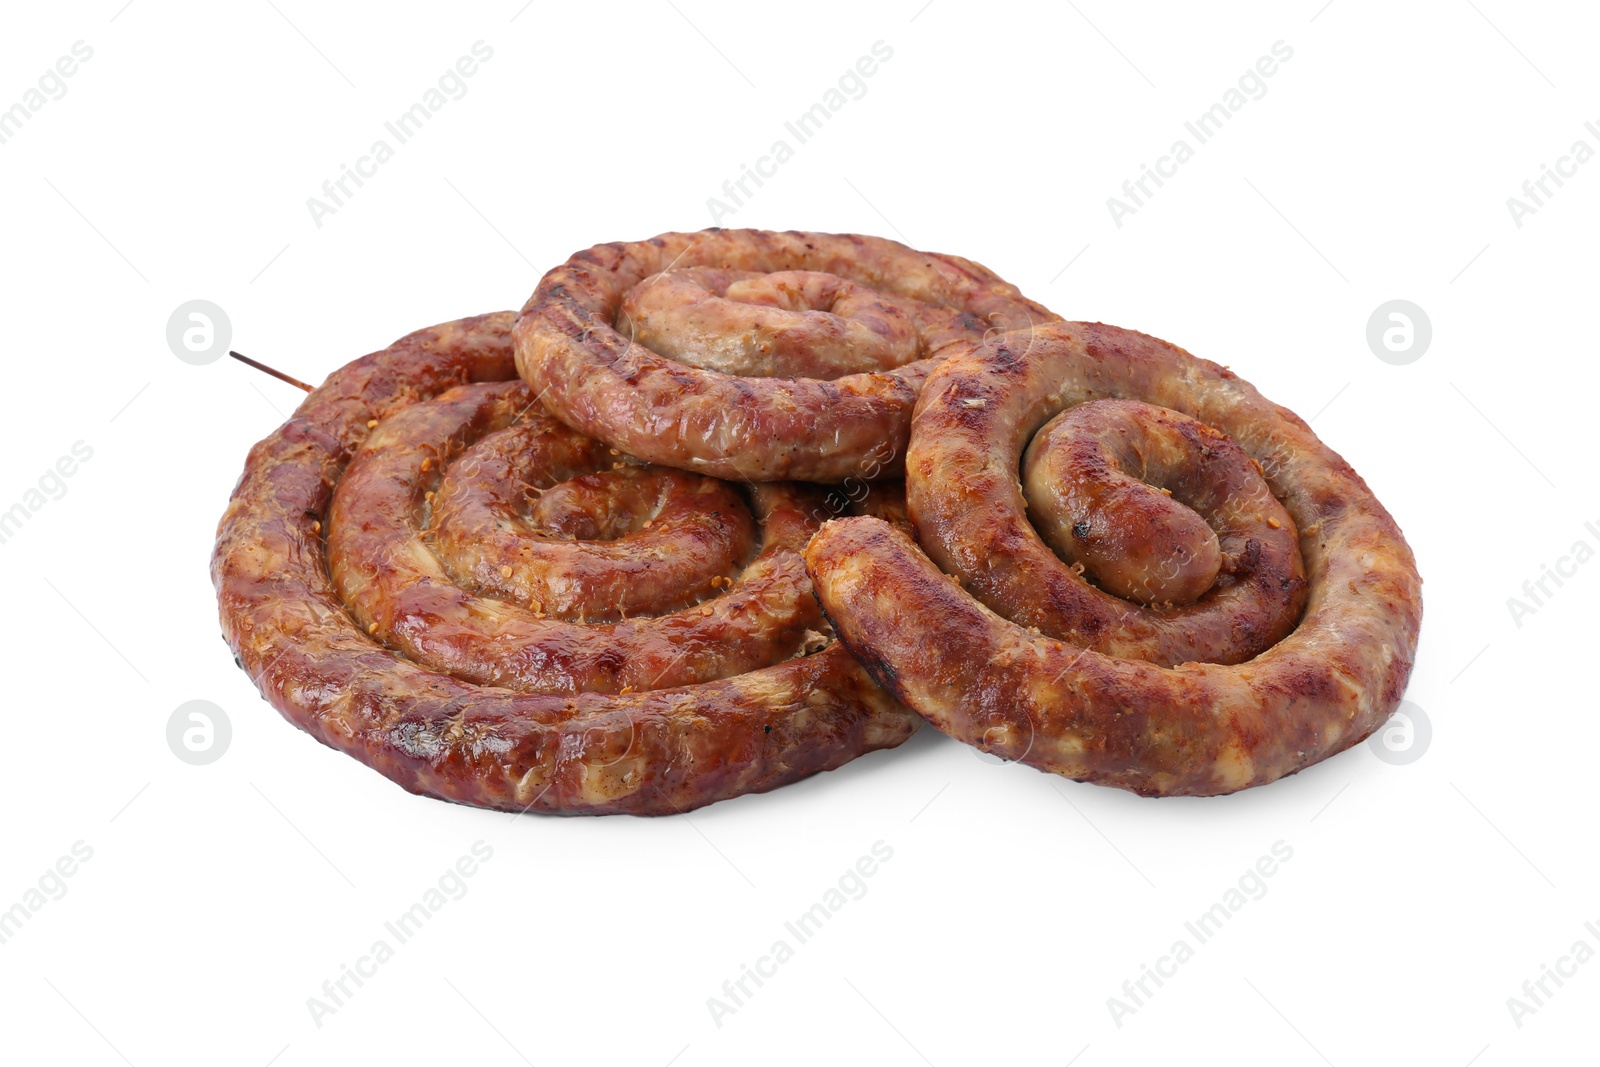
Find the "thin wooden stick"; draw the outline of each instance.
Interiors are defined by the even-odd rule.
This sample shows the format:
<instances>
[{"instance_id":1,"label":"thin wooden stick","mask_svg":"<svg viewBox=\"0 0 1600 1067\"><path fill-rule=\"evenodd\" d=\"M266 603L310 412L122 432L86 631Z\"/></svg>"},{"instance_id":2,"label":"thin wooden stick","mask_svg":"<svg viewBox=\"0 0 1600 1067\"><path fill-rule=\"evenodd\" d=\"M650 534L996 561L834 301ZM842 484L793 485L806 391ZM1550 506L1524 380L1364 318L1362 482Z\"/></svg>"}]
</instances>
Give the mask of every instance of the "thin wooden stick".
<instances>
[{"instance_id":1,"label":"thin wooden stick","mask_svg":"<svg viewBox=\"0 0 1600 1067\"><path fill-rule=\"evenodd\" d=\"M230 350L228 354L233 358L247 365L307 392L313 391L313 387L287 374L234 351Z\"/></svg>"}]
</instances>

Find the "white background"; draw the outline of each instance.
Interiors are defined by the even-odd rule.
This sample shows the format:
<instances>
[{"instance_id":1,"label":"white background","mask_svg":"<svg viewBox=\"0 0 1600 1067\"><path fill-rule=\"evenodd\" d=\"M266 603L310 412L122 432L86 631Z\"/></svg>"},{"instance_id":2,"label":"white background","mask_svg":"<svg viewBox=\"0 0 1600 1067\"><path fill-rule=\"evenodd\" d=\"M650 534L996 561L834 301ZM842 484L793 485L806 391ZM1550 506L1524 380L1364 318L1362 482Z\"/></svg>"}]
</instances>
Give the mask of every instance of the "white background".
<instances>
[{"instance_id":1,"label":"white background","mask_svg":"<svg viewBox=\"0 0 1600 1067\"><path fill-rule=\"evenodd\" d=\"M1600 950L1600 872L1593 845L1593 596L1600 563L1587 563L1519 626L1506 601L1594 532L1595 248L1600 160L1586 165L1518 228L1505 202L1600 120L1594 12L1579 5L1353 0L1211 4L812 3L394 3L360 9L295 0L17 5L0 36L0 107L10 106L79 39L94 55L0 151L8 378L0 511L18 502L77 440L94 454L0 551L8 599L0 910L17 902L79 840L94 854L0 951L0 1054L9 1062L290 1065L350 1062L848 1063L1559 1063L1592 1062L1600 961L1585 964L1518 1026L1506 1001L1581 940ZM708 202L881 39L893 58L725 224L875 233L978 259L1060 313L1141 328L1224 363L1303 416L1362 473L1405 528L1428 585L1421 648L1408 695L1434 729L1422 758L1392 766L1364 745L1283 782L1226 799L1152 801L988 762L932 731L831 775L671 819L508 817L416 798L293 729L258 698L221 643L207 567L213 532L247 449L291 412L299 393L228 360L196 367L175 359L163 336L172 309L200 297L227 310L236 347L310 381L418 326L522 303L546 268L592 243L710 225ZM465 892L319 1027L306 1004L478 840L494 850ZM480 39L494 55L432 121L319 229L305 204ZM1105 204L1280 39L1294 57L1120 229ZM894 850L867 888L719 1027L706 1005L879 840ZM191 698L223 706L234 737L218 763L188 767L166 748L167 717ZM1400 297L1431 316L1432 347L1405 367L1379 361L1364 338L1373 308ZM1184 931L1279 840L1294 854L1206 945ZM1119 1026L1107 1004L1182 937L1196 954Z\"/></svg>"}]
</instances>

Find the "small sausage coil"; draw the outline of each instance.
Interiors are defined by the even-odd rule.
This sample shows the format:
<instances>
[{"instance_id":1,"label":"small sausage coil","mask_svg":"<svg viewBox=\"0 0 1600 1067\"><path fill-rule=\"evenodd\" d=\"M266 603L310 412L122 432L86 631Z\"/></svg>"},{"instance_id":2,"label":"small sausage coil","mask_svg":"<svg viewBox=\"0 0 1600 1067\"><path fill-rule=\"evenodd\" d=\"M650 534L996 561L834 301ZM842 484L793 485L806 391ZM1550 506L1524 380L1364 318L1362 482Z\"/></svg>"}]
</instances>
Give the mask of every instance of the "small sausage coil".
<instances>
[{"instance_id":1,"label":"small sausage coil","mask_svg":"<svg viewBox=\"0 0 1600 1067\"><path fill-rule=\"evenodd\" d=\"M994 754L1064 776L1152 795L1218 795L1276 780L1362 741L1394 711L1412 668L1421 618L1421 578L1399 527L1360 477L1298 418L1225 369L1155 338L1102 324L1056 322L1000 336L984 346L954 355L931 373L915 412L906 468L906 502L919 542L871 517L847 517L825 524L805 553L819 598L838 635L882 684L944 732Z\"/></svg>"},{"instance_id":2,"label":"small sausage coil","mask_svg":"<svg viewBox=\"0 0 1600 1067\"><path fill-rule=\"evenodd\" d=\"M982 266L959 257L916 251L894 241L854 235L714 229L696 233L669 233L641 242L602 244L577 254L544 276L517 323L517 362L523 377L555 416L590 436L651 463L753 483L784 479L836 483L857 475L866 456L889 456L883 474L896 474L903 462L913 406L926 375L949 353L978 344L989 334L1057 318Z\"/></svg>"},{"instance_id":3,"label":"small sausage coil","mask_svg":"<svg viewBox=\"0 0 1600 1067\"><path fill-rule=\"evenodd\" d=\"M281 428L255 446L219 528L212 566L225 639L265 697L296 725L417 793L497 809L587 813L667 814L782 785L908 738L920 721L877 686L826 630L799 553L828 512L820 490L783 482L742 488L699 474L643 465L547 416L514 371L511 313L497 313L421 330L332 374Z\"/></svg>"}]
</instances>

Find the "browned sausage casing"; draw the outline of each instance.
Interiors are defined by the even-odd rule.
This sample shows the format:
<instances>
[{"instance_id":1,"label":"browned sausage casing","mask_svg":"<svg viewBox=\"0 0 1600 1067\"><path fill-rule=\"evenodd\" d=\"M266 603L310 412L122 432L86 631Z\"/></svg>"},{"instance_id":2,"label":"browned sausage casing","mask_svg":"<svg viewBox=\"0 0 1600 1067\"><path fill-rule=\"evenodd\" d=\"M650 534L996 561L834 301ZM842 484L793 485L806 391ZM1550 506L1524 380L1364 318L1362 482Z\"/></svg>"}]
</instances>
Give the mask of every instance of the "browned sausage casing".
<instances>
[{"instance_id":1,"label":"browned sausage casing","mask_svg":"<svg viewBox=\"0 0 1600 1067\"><path fill-rule=\"evenodd\" d=\"M1102 324L1054 323L1010 334L946 361L929 377L917 409L907 461L907 499L922 548L884 521L851 517L826 524L805 552L818 595L840 638L886 687L948 734L997 754L1063 775L1152 795L1221 794L1273 781L1356 744L1373 732L1399 704L1413 662L1421 616L1421 583L1412 554L1395 522L1358 475L1298 418L1225 369L1157 339ZM1210 588L1186 604L1197 574L1212 576ZM1052 511L1041 525L1059 555L1028 519ZM1125 600L1102 586L1135 591Z\"/></svg>"},{"instance_id":2,"label":"browned sausage casing","mask_svg":"<svg viewBox=\"0 0 1600 1067\"><path fill-rule=\"evenodd\" d=\"M731 479L838 482L857 475L868 456L889 454L888 475L898 472L904 457L913 404L928 372L951 352L980 342L986 334L1057 318L985 268L960 257L916 251L894 241L854 235L714 229L695 233L669 233L641 242L601 244L576 255L544 276L517 324L517 362L524 378L563 422L646 461Z\"/></svg>"},{"instance_id":3,"label":"browned sausage casing","mask_svg":"<svg viewBox=\"0 0 1600 1067\"><path fill-rule=\"evenodd\" d=\"M576 813L668 814L748 792L764 791L905 740L920 721L877 686L838 644L827 641L799 552L826 513L815 490L780 483L743 491L709 478L637 465L545 416L514 372L509 312L423 329L332 374L285 425L254 447L219 528L212 566L225 639L266 698L295 724L415 792L486 807Z\"/></svg>"}]
</instances>

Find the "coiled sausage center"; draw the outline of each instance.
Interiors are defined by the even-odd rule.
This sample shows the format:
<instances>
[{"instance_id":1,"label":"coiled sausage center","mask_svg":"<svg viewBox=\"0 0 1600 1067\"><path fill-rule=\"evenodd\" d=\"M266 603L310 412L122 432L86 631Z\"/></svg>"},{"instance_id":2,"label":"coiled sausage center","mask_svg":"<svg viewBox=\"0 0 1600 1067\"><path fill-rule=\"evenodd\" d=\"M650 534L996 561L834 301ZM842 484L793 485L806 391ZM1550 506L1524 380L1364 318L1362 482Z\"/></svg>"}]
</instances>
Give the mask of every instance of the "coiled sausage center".
<instances>
[{"instance_id":1,"label":"coiled sausage center","mask_svg":"<svg viewBox=\"0 0 1600 1067\"><path fill-rule=\"evenodd\" d=\"M1196 602L1218 585L1242 579L1260 567L1263 557L1299 569L1299 554L1295 524L1271 492L1253 461L1229 437L1182 413L1131 399L1090 400L1058 414L1033 438L1023 457L1023 488L1032 525L1063 560L1080 566L1109 594L1145 605L1181 606Z\"/></svg>"}]
</instances>

